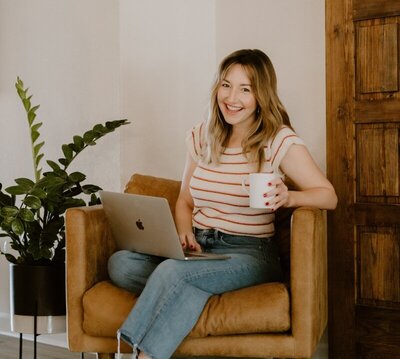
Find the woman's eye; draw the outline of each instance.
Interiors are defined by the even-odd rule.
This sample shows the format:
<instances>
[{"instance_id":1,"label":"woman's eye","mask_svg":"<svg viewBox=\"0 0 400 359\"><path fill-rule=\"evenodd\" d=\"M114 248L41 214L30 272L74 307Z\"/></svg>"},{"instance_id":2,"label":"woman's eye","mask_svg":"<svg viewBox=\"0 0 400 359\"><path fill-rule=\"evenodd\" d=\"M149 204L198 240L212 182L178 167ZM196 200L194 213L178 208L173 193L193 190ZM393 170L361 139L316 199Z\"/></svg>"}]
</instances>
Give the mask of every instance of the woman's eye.
<instances>
[{"instance_id":1,"label":"woman's eye","mask_svg":"<svg viewBox=\"0 0 400 359\"><path fill-rule=\"evenodd\" d=\"M229 86L230 85L226 83L222 83L221 86L222 87L228 88Z\"/></svg>"},{"instance_id":2,"label":"woman's eye","mask_svg":"<svg viewBox=\"0 0 400 359\"><path fill-rule=\"evenodd\" d=\"M246 92L247 93L251 92L249 88L242 88L242 92Z\"/></svg>"}]
</instances>

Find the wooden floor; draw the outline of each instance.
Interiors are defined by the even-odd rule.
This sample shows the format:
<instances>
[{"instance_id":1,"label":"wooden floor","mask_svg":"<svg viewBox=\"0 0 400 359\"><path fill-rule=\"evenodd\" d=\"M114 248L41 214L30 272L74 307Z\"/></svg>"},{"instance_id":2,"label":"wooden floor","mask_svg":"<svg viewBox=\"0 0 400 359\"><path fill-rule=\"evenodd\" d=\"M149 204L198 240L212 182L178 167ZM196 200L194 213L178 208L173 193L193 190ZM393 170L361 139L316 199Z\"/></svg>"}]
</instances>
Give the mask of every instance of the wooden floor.
<instances>
[{"instance_id":1,"label":"wooden floor","mask_svg":"<svg viewBox=\"0 0 400 359\"><path fill-rule=\"evenodd\" d=\"M67 349L40 343L37 343L37 359L81 359L81 353L72 353ZM0 359L19 359L19 338L12 337L8 336L0 336ZM33 359L34 355L34 343L29 340L23 340L23 346L22 359ZM84 357L86 359L94 359L97 357L93 354L85 354Z\"/></svg>"}]
</instances>

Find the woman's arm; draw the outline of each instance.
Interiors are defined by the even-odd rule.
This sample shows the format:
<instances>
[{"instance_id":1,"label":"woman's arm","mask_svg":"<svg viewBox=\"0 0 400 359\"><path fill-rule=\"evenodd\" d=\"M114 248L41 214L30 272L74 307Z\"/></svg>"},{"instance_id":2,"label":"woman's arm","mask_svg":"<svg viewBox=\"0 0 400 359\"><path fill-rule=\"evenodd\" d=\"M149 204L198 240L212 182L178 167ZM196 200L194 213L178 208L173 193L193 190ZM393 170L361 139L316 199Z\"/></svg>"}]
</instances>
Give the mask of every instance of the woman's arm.
<instances>
[{"instance_id":1,"label":"woman's arm","mask_svg":"<svg viewBox=\"0 0 400 359\"><path fill-rule=\"evenodd\" d=\"M276 190L268 192L268 195L276 194L274 210L282 206L287 207L312 206L324 209L335 209L337 204L337 197L334 189L332 185L319 168L305 146L292 144L282 160L280 166L281 170L294 182L298 190L288 190L284 183L279 179L273 184L277 184Z\"/></svg>"},{"instance_id":2,"label":"woman's arm","mask_svg":"<svg viewBox=\"0 0 400 359\"><path fill-rule=\"evenodd\" d=\"M180 192L176 203L175 212L175 216L176 224L181 243L183 248L187 248L191 250L201 251L200 245L196 242L192 228L192 215L194 206L192 197L190 193L189 186L190 180L197 165L190 155L191 154L187 154Z\"/></svg>"}]
</instances>

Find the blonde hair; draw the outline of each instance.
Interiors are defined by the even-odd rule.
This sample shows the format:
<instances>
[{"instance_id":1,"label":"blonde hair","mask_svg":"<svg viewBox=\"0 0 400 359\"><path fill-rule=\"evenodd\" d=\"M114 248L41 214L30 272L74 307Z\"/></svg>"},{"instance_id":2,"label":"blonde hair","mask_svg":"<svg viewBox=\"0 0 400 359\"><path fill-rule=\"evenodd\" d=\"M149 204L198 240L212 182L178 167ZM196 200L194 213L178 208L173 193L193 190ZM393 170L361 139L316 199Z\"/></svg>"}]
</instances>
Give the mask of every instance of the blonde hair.
<instances>
[{"instance_id":1,"label":"blonde hair","mask_svg":"<svg viewBox=\"0 0 400 359\"><path fill-rule=\"evenodd\" d=\"M221 63L211 93L210 110L206 125L204 136L205 147L202 155L206 162L218 164L221 156L227 146L232 130L232 126L225 121L218 105L217 98L217 94L222 81L233 65L238 64L244 68L249 78L254 96L257 104L256 119L242 142L243 151L248 160L256 164L258 172L261 171L265 158L264 148L268 140L273 137L280 128L285 125L291 128L290 120L286 111L277 94L277 80L274 68L268 56L263 52L259 50L249 50L245 49L234 52L226 57Z\"/></svg>"}]
</instances>

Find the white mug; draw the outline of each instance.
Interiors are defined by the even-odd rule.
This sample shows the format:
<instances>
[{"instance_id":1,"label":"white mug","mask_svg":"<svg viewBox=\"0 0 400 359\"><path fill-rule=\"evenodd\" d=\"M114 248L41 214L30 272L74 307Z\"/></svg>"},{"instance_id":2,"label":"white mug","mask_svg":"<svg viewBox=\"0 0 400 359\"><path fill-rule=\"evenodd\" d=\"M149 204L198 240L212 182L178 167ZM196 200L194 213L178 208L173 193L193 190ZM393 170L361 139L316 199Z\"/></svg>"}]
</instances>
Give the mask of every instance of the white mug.
<instances>
[{"instance_id":1,"label":"white mug","mask_svg":"<svg viewBox=\"0 0 400 359\"><path fill-rule=\"evenodd\" d=\"M242 182L242 186L245 191L249 194L250 202L250 207L255 208L272 208L272 205L266 205L266 203L270 202L275 196L268 197L264 197L264 194L277 187L274 185L269 187L268 184L277 177L274 173L252 173L248 175L249 191L246 187L247 176L243 178Z\"/></svg>"}]
</instances>

